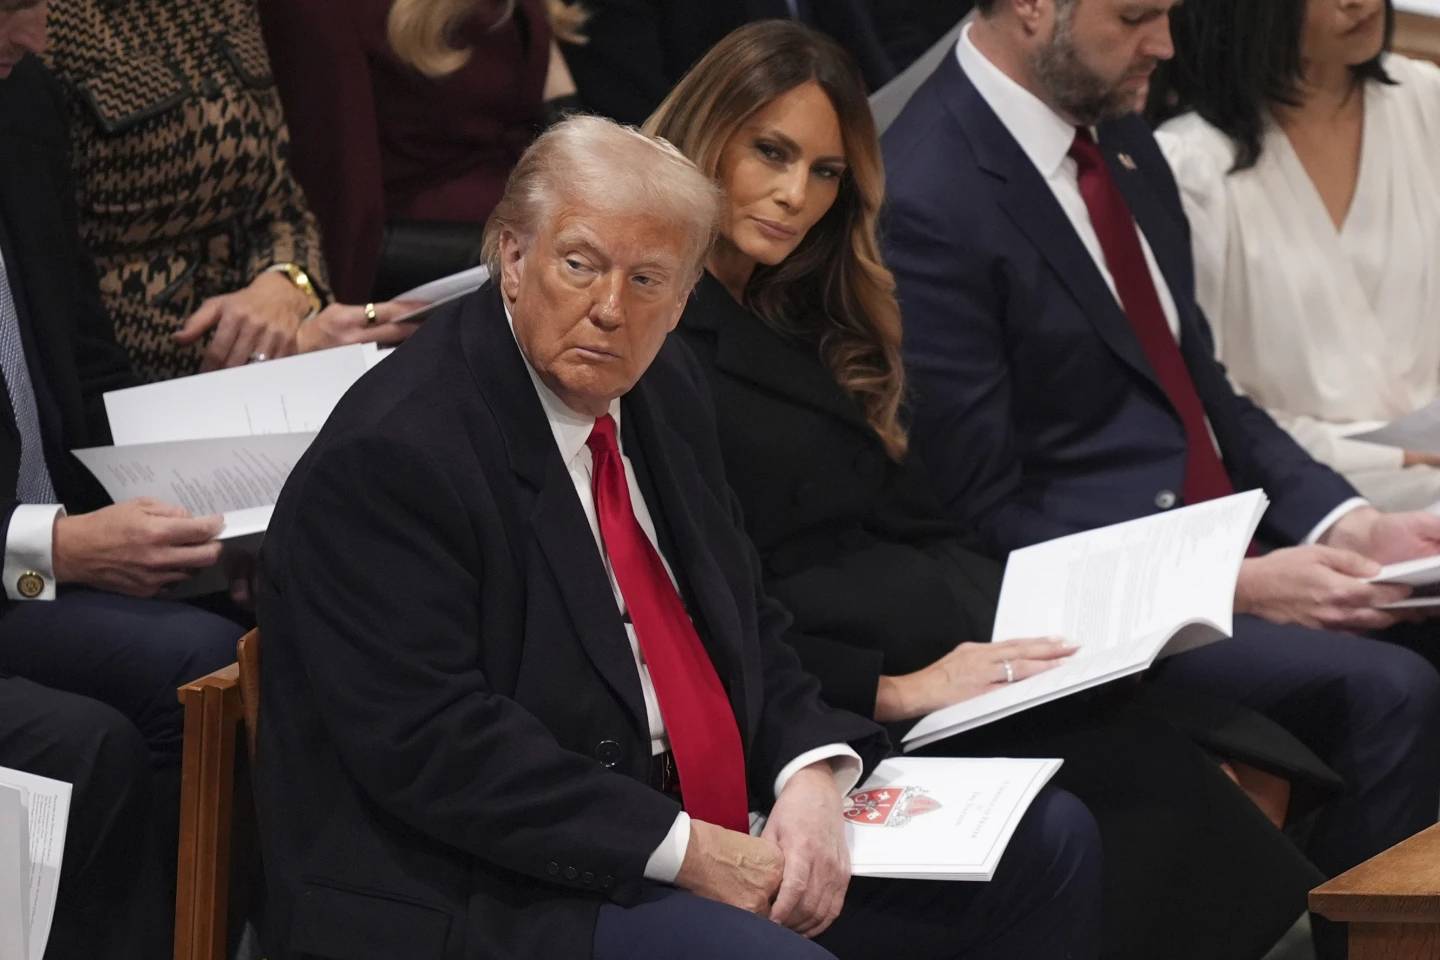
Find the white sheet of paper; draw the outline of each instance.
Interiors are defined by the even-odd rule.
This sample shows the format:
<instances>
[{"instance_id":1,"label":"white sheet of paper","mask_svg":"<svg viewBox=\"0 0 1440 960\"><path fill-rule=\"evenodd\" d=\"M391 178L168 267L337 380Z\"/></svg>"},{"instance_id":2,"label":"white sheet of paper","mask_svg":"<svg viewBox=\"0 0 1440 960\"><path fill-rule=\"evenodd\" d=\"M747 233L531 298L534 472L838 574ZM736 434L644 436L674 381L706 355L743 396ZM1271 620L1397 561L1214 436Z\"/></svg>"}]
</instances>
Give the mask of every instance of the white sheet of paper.
<instances>
[{"instance_id":1,"label":"white sheet of paper","mask_svg":"<svg viewBox=\"0 0 1440 960\"><path fill-rule=\"evenodd\" d=\"M115 502L136 497L148 497L183 506L197 516L223 513L273 505L291 469L313 440L315 433L289 433L83 449L72 452L92 472Z\"/></svg>"},{"instance_id":2,"label":"white sheet of paper","mask_svg":"<svg viewBox=\"0 0 1440 960\"><path fill-rule=\"evenodd\" d=\"M1063 763L1057 759L900 757L883 760L863 785L847 797L847 837L854 876L949 880L987 881L992 878L1012 834L1037 794Z\"/></svg>"},{"instance_id":3,"label":"white sheet of paper","mask_svg":"<svg viewBox=\"0 0 1440 960\"><path fill-rule=\"evenodd\" d=\"M1008 559L991 640L1057 636L1081 648L1060 666L1017 683L1003 685L923 717L903 738L907 752L963 731L1147 668L1157 657L1172 655L1228 636L1232 628L1233 597L1240 566L1268 503L1262 491L1252 491L1046 542L1013 552Z\"/></svg>"},{"instance_id":4,"label":"white sheet of paper","mask_svg":"<svg viewBox=\"0 0 1440 960\"><path fill-rule=\"evenodd\" d=\"M1423 453L1440 453L1440 400L1437 400L1380 428L1348 435L1351 439Z\"/></svg>"},{"instance_id":5,"label":"white sheet of paper","mask_svg":"<svg viewBox=\"0 0 1440 960\"><path fill-rule=\"evenodd\" d=\"M29 952L27 944L30 913L28 902L31 871L29 853L28 827L23 795L18 788L0 785L0 958L28 958Z\"/></svg>"},{"instance_id":6,"label":"white sheet of paper","mask_svg":"<svg viewBox=\"0 0 1440 960\"><path fill-rule=\"evenodd\" d=\"M114 443L120 446L174 441L280 433L312 433L318 431L342 396L374 363L379 349L372 343L352 345L206 373L106 393L104 397Z\"/></svg>"},{"instance_id":7,"label":"white sheet of paper","mask_svg":"<svg viewBox=\"0 0 1440 960\"><path fill-rule=\"evenodd\" d=\"M1418 587L1440 584L1440 556L1432 556L1386 565L1370 582L1407 585Z\"/></svg>"},{"instance_id":8,"label":"white sheet of paper","mask_svg":"<svg viewBox=\"0 0 1440 960\"><path fill-rule=\"evenodd\" d=\"M28 916L26 935L29 960L42 960L53 920L67 830L71 791L71 784L0 766L0 784L19 790L25 810L28 837L29 867L27 902Z\"/></svg>"},{"instance_id":9,"label":"white sheet of paper","mask_svg":"<svg viewBox=\"0 0 1440 960\"><path fill-rule=\"evenodd\" d=\"M482 265L424 284L394 298L398 301L411 301L424 302L425 306L395 318L394 322L416 320L453 301L465 296L484 285L489 279L489 266Z\"/></svg>"}]
</instances>

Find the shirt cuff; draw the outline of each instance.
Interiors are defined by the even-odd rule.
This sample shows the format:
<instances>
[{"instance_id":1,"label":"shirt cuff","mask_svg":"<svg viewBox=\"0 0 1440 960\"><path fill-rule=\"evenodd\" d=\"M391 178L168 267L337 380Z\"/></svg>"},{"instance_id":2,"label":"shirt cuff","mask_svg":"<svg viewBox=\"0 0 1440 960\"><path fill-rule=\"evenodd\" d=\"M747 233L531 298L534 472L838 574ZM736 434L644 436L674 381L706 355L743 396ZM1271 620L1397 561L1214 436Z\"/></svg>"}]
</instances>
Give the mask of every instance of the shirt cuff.
<instances>
[{"instance_id":1,"label":"shirt cuff","mask_svg":"<svg viewBox=\"0 0 1440 960\"><path fill-rule=\"evenodd\" d=\"M643 872L645 879L655 882L673 884L681 868L688 846L690 835L690 817L683 810L677 816L666 836L648 859Z\"/></svg>"},{"instance_id":2,"label":"shirt cuff","mask_svg":"<svg viewBox=\"0 0 1440 960\"><path fill-rule=\"evenodd\" d=\"M6 594L11 601L55 600L56 586L53 568L53 541L55 520L66 513L61 505L22 504L14 508L7 528L2 577Z\"/></svg>"},{"instance_id":3,"label":"shirt cuff","mask_svg":"<svg viewBox=\"0 0 1440 960\"><path fill-rule=\"evenodd\" d=\"M1316 543L1345 515L1357 509L1370 506L1368 501L1360 497L1353 497L1344 501L1327 514L1311 531L1301 543L1305 545L1311 545Z\"/></svg>"},{"instance_id":4,"label":"shirt cuff","mask_svg":"<svg viewBox=\"0 0 1440 960\"><path fill-rule=\"evenodd\" d=\"M774 796L778 798L789 780L801 769L822 760L829 760L836 785L842 795L848 794L858 782L862 771L862 761L858 754L845 743L837 743L816 748L801 754L785 766L776 778L774 785Z\"/></svg>"}]
</instances>

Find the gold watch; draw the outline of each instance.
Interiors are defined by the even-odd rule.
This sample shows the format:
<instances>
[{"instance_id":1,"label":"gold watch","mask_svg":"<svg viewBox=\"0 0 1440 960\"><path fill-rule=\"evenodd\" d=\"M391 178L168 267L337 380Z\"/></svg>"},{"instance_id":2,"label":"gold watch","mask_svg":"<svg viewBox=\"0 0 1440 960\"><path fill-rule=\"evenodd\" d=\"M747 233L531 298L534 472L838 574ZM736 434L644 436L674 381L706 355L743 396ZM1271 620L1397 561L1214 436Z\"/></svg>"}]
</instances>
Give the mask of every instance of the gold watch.
<instances>
[{"instance_id":1,"label":"gold watch","mask_svg":"<svg viewBox=\"0 0 1440 960\"><path fill-rule=\"evenodd\" d=\"M265 272L273 272L283 274L306 298L310 305L310 311L302 320L307 320L312 317L322 309L324 305L309 276L301 266L293 262L286 261L274 264L267 268Z\"/></svg>"}]
</instances>

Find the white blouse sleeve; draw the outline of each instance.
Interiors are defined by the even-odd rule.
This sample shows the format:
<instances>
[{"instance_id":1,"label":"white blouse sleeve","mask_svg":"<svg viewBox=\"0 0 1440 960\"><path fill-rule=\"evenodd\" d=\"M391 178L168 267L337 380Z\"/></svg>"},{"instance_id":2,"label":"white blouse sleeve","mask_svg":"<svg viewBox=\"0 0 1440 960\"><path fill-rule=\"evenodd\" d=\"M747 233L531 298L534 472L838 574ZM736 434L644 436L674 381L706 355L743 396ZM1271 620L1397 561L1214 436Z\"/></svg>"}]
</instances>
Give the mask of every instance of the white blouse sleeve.
<instances>
[{"instance_id":1,"label":"white blouse sleeve","mask_svg":"<svg viewBox=\"0 0 1440 960\"><path fill-rule=\"evenodd\" d=\"M1186 115L1164 125L1156 135L1178 185L1190 229L1196 281L1196 297L1210 322L1216 343L1216 352L1220 356L1224 327L1224 297L1229 232L1230 204L1225 178L1233 164L1233 150L1221 134L1195 115Z\"/></svg>"}]
</instances>

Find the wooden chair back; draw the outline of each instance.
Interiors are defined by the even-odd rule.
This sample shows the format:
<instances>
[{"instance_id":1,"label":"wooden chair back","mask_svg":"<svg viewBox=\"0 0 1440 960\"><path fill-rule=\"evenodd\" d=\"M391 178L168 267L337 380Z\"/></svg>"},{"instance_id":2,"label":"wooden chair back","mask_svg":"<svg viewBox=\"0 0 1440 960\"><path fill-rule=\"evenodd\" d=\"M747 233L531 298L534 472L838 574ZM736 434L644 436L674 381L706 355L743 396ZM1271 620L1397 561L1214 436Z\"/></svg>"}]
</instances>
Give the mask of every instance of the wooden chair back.
<instances>
[{"instance_id":1,"label":"wooden chair back","mask_svg":"<svg viewBox=\"0 0 1440 960\"><path fill-rule=\"evenodd\" d=\"M253 801L246 778L237 791L236 749L243 729L245 748L253 765L259 714L259 632L253 629L238 642L237 662L179 688L178 697L184 708L179 846L174 951L174 960L226 960L229 940L230 887L232 872L232 838L237 822L253 825Z\"/></svg>"}]
</instances>

